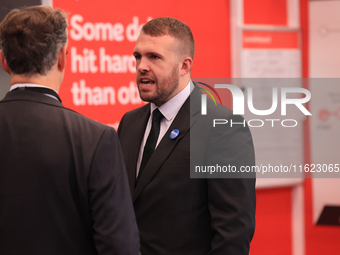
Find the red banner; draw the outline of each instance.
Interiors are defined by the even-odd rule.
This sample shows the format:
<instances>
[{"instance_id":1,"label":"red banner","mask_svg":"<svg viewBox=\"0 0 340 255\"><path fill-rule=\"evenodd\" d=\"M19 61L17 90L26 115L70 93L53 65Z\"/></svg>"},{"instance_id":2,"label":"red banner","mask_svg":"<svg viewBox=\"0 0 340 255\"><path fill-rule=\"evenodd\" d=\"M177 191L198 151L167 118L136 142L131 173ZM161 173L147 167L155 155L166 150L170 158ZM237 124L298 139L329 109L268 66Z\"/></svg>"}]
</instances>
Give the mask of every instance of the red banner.
<instances>
[{"instance_id":1,"label":"red banner","mask_svg":"<svg viewBox=\"0 0 340 255\"><path fill-rule=\"evenodd\" d=\"M255 30L253 31L243 31L243 40L242 44L244 49L299 49L299 36L298 32L294 31L261 31Z\"/></svg>"},{"instance_id":2,"label":"red banner","mask_svg":"<svg viewBox=\"0 0 340 255\"><path fill-rule=\"evenodd\" d=\"M64 81L61 87L60 94L64 105L88 117L116 128L124 113L145 104L140 99L136 85L135 61L132 54L141 26L150 19L163 16L168 16L176 18L188 24L191 28L196 41L196 53L192 75L199 77L230 77L229 36L229 7L224 0L218 0L213 6L207 2L199 5L193 0L183 2L175 1L170 3L152 0L147 2L133 1L128 2L105 0L95 2L87 0L53 0L53 7L61 9L68 14L69 28L68 56Z\"/></svg>"}]
</instances>

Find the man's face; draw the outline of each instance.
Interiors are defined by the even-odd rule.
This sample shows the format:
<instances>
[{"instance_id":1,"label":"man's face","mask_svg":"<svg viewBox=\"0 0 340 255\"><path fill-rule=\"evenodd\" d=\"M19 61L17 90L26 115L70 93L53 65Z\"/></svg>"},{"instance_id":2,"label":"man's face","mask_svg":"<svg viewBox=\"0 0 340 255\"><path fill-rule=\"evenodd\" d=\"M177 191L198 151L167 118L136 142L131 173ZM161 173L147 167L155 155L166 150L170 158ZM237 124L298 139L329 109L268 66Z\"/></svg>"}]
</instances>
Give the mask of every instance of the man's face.
<instances>
[{"instance_id":1,"label":"man's face","mask_svg":"<svg viewBox=\"0 0 340 255\"><path fill-rule=\"evenodd\" d=\"M180 92L179 81L180 76L179 72L180 68L180 62L176 50L176 39L168 35L153 37L142 32L137 40L134 51L134 55L136 60L137 84L140 96L142 100L153 103L159 106L163 104Z\"/></svg>"}]
</instances>

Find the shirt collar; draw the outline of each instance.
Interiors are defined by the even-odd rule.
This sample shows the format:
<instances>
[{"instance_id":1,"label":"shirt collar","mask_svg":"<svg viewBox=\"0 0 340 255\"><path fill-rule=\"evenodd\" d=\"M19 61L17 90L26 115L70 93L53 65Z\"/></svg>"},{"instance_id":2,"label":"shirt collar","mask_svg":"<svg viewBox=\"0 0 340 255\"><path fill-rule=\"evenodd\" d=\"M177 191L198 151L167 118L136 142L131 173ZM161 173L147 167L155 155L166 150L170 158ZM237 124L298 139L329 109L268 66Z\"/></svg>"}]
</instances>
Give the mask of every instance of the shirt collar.
<instances>
[{"instance_id":1,"label":"shirt collar","mask_svg":"<svg viewBox=\"0 0 340 255\"><path fill-rule=\"evenodd\" d=\"M159 108L159 110L167 120L168 121L172 120L175 117L179 110L187 99L192 91L194 87L189 85L192 84L191 78L190 80L184 89L168 101L159 107L158 107L153 103L150 104L151 113L157 108Z\"/></svg>"},{"instance_id":2,"label":"shirt collar","mask_svg":"<svg viewBox=\"0 0 340 255\"><path fill-rule=\"evenodd\" d=\"M37 87L50 89L54 91L58 94L58 92L49 87L41 85L29 83L17 83L15 84L10 87L10 91L11 91L18 88L25 87ZM60 98L50 94L44 93L44 95L48 96L57 100L61 102Z\"/></svg>"},{"instance_id":3,"label":"shirt collar","mask_svg":"<svg viewBox=\"0 0 340 255\"><path fill-rule=\"evenodd\" d=\"M52 88L45 86L36 84L28 83L17 83L15 84L10 87L10 91L11 91L17 88L22 87L40 87L47 88L53 90ZM58 92L54 90L56 93Z\"/></svg>"}]
</instances>

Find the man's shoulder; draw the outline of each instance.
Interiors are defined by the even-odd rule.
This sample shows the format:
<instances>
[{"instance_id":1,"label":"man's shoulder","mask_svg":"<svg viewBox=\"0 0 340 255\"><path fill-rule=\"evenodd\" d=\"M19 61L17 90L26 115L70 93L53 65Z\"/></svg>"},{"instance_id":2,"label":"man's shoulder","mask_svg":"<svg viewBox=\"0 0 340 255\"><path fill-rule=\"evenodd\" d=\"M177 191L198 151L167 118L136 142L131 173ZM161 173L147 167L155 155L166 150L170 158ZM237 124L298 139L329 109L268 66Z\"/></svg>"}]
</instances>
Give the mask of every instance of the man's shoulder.
<instances>
[{"instance_id":1,"label":"man's shoulder","mask_svg":"<svg viewBox=\"0 0 340 255\"><path fill-rule=\"evenodd\" d=\"M137 126L144 125L141 123L146 123L147 117L145 116L149 116L150 108L150 104L147 104L143 106L138 108L137 108L125 113L120 122L118 129L118 135L122 135L122 130L130 130L131 127L135 127Z\"/></svg>"},{"instance_id":2,"label":"man's shoulder","mask_svg":"<svg viewBox=\"0 0 340 255\"><path fill-rule=\"evenodd\" d=\"M70 123L74 123L73 124L84 128L87 127L92 129L103 130L110 128L110 127L95 120L89 118L71 109L67 108L61 108L64 112L65 115L67 115L70 121Z\"/></svg>"},{"instance_id":3,"label":"man's shoulder","mask_svg":"<svg viewBox=\"0 0 340 255\"><path fill-rule=\"evenodd\" d=\"M233 111L229 108L225 106L215 102L209 98L208 97L207 104L207 115L214 118L229 118L233 117Z\"/></svg>"},{"instance_id":4,"label":"man's shoulder","mask_svg":"<svg viewBox=\"0 0 340 255\"><path fill-rule=\"evenodd\" d=\"M206 116L215 118L220 117L220 118L224 116L229 118L233 116L233 111L229 108L224 105L217 102L214 102L208 95L207 97L206 104L207 114ZM202 107L202 101L201 97L202 93L198 88L197 83L195 88L192 92L190 96L190 112L192 113L196 112L200 112Z\"/></svg>"},{"instance_id":5,"label":"man's shoulder","mask_svg":"<svg viewBox=\"0 0 340 255\"><path fill-rule=\"evenodd\" d=\"M127 112L124 115L124 117L129 118L134 118L145 112L150 110L150 104L146 104L146 105L140 107Z\"/></svg>"}]
</instances>

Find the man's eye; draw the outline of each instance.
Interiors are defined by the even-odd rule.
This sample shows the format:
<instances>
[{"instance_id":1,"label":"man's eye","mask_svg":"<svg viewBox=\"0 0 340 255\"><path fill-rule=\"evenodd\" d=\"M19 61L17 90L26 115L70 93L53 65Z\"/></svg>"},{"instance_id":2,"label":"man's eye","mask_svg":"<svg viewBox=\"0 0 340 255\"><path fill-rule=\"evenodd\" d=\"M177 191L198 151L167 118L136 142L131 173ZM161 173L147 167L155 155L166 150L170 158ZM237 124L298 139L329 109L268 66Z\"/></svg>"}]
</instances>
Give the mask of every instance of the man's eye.
<instances>
[{"instance_id":1,"label":"man's eye","mask_svg":"<svg viewBox=\"0 0 340 255\"><path fill-rule=\"evenodd\" d=\"M134 55L135 59L138 60L142 57L139 55Z\"/></svg>"},{"instance_id":2,"label":"man's eye","mask_svg":"<svg viewBox=\"0 0 340 255\"><path fill-rule=\"evenodd\" d=\"M159 59L159 57L155 55L152 55L152 59Z\"/></svg>"}]
</instances>

